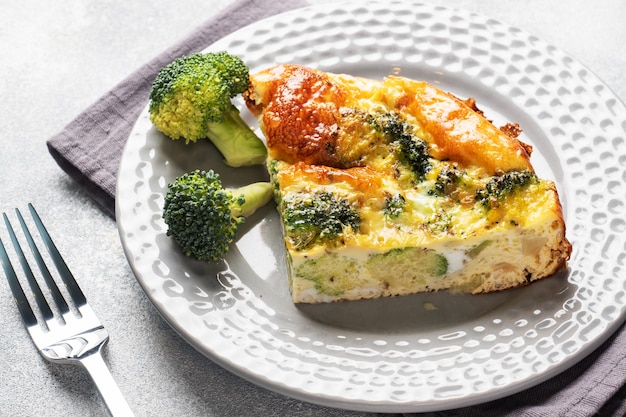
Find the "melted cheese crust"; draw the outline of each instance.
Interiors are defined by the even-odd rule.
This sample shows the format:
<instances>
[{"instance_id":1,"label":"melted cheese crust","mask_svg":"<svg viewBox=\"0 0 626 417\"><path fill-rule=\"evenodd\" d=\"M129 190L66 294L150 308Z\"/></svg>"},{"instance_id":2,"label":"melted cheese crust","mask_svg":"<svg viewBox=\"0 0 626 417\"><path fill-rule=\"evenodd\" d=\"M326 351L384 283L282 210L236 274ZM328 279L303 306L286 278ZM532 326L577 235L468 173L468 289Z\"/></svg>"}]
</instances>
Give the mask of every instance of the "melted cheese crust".
<instances>
[{"instance_id":1,"label":"melted cheese crust","mask_svg":"<svg viewBox=\"0 0 626 417\"><path fill-rule=\"evenodd\" d=\"M344 168L351 165L340 159L335 151L337 147L351 151L355 142L366 143L360 136L368 134L359 123L350 123L350 119L344 117L346 112L354 108L369 112L394 110L403 115L415 128L419 137L429 143L434 157L441 160L454 160L465 166L481 166L491 175L499 171L532 169L529 159L528 147L507 135L457 98L427 83L394 76L385 78L382 82L343 74L332 74L296 65L280 65L252 75L250 88L246 95L248 107L260 120L272 158L294 163L300 161L309 164L326 165Z\"/></svg>"},{"instance_id":2,"label":"melted cheese crust","mask_svg":"<svg viewBox=\"0 0 626 417\"><path fill-rule=\"evenodd\" d=\"M571 246L565 237L565 226L556 187L548 180L537 180L488 210L476 201L475 194L495 175L511 171L534 171L529 159L531 148L496 127L463 101L426 83L398 77L389 77L380 81L324 72L295 65L280 65L252 75L250 88L245 96L249 109L258 117L269 148L269 172L276 187L279 212L283 215L280 202L295 195L325 191L341 196L357 209L361 220L358 230L345 230L340 245L327 246L320 244L304 249L297 248L287 235L284 240L289 254L290 286L294 302L323 302L408 294L445 289L458 292L481 293L514 287L554 274L569 258ZM399 162L393 150L367 120L367 115L391 111L400 114L411 127L411 133L427 144L432 169L418 182ZM436 195L431 192L439 174L449 168L463 170L464 184L449 195ZM390 219L383 211L388 196L401 195L407 204L401 215ZM417 250L413 258L376 263L381 257L409 247ZM420 266L430 263L434 265L429 271Z\"/></svg>"}]
</instances>

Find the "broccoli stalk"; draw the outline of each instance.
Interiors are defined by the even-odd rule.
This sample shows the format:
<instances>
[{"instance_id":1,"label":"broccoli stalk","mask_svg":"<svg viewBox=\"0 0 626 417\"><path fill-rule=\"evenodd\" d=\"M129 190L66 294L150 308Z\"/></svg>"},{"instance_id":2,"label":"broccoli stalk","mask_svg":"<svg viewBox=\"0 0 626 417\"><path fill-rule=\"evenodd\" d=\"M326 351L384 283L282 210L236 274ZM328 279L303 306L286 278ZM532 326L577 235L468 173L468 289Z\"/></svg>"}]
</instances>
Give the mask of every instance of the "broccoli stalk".
<instances>
[{"instance_id":1,"label":"broccoli stalk","mask_svg":"<svg viewBox=\"0 0 626 417\"><path fill-rule=\"evenodd\" d=\"M271 184L267 182L257 182L240 187L235 190L231 191L232 195L238 196L238 202L242 201L241 204L237 204L231 208L231 215L241 223L243 223L247 217L251 216L257 210L269 202L273 196L273 188Z\"/></svg>"},{"instance_id":2,"label":"broccoli stalk","mask_svg":"<svg viewBox=\"0 0 626 417\"><path fill-rule=\"evenodd\" d=\"M249 83L249 69L241 59L225 52L196 54L181 57L160 70L153 83L150 95L149 113L151 121L157 129L172 139L184 138L186 143L195 142L199 139L208 138L222 154L227 165L235 167L262 164L266 161L267 150L263 142L243 120L237 108L232 104L231 99L247 90Z\"/></svg>"},{"instance_id":3,"label":"broccoli stalk","mask_svg":"<svg viewBox=\"0 0 626 417\"><path fill-rule=\"evenodd\" d=\"M243 120L240 116L239 110L235 106L231 106L230 110L223 113L223 118L218 122L207 122L207 136L224 157L226 164L232 167L237 167L260 164L265 161L267 154L267 150L264 144ZM228 140L223 140L223 138L228 138Z\"/></svg>"},{"instance_id":4,"label":"broccoli stalk","mask_svg":"<svg viewBox=\"0 0 626 417\"><path fill-rule=\"evenodd\" d=\"M168 185L168 190L165 197L163 218L168 227L167 234L179 245L186 256L206 261L217 261L228 251L230 245L235 238L238 226L249 216L273 198L273 186L266 181L247 185L235 190L228 190L223 188L219 175L213 171L196 171L184 174Z\"/></svg>"}]
</instances>

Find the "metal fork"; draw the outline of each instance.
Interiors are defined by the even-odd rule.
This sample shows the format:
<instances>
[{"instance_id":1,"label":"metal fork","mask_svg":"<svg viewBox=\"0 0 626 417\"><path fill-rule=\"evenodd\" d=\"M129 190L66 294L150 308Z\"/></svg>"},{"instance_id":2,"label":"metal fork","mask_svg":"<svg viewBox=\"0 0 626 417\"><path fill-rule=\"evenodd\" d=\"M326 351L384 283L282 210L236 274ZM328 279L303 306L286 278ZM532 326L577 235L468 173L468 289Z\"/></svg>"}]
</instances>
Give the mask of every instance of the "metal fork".
<instances>
[{"instance_id":1,"label":"metal fork","mask_svg":"<svg viewBox=\"0 0 626 417\"><path fill-rule=\"evenodd\" d=\"M103 359L101 351L108 339L108 334L89 305L83 293L56 247L32 204L28 204L29 209L42 240L66 288L73 305L69 304L57 285L18 208L16 214L26 239L48 290L54 305L49 304L30 266L7 216L4 212L3 217L10 237L31 290L37 309L35 313L20 283L1 239L0 240L0 259L16 303L25 325L34 343L44 358L54 363L67 364L80 364L87 370L98 389L111 416L134 416Z\"/></svg>"}]
</instances>

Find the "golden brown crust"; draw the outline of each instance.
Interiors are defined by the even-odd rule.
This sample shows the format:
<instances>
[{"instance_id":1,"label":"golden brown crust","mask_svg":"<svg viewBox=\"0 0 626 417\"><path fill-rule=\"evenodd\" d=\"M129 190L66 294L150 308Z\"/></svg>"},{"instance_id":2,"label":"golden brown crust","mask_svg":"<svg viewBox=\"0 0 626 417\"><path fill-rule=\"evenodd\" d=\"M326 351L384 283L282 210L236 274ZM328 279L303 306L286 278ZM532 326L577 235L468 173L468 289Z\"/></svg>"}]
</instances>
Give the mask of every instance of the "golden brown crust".
<instances>
[{"instance_id":1,"label":"golden brown crust","mask_svg":"<svg viewBox=\"0 0 626 417\"><path fill-rule=\"evenodd\" d=\"M295 65L280 65L256 75L257 85L265 81L262 96L258 94L259 89L255 89L254 102L250 90L245 97L252 112L260 116L269 149L274 157L290 162L301 161L310 164L320 164L334 166L338 164L333 151L337 133L337 121L340 117L339 109L345 100L345 93L322 72Z\"/></svg>"},{"instance_id":2,"label":"golden brown crust","mask_svg":"<svg viewBox=\"0 0 626 417\"><path fill-rule=\"evenodd\" d=\"M311 184L322 185L329 185L335 183L341 183L346 184L363 196L368 196L375 193L380 189L382 182L380 174L368 167L355 167L342 169L321 165L309 165L302 162L298 162L282 169L278 174L278 181L282 187L288 187L292 184L304 181Z\"/></svg>"},{"instance_id":3,"label":"golden brown crust","mask_svg":"<svg viewBox=\"0 0 626 417\"><path fill-rule=\"evenodd\" d=\"M332 74L297 65L279 65L260 72L251 76L251 87L245 96L248 107L260 119L272 157L292 163L300 161L310 164L326 165L343 168L342 160L335 152L337 137L343 122L342 107L354 105L357 97L376 96L378 101L387 104L390 110L409 113L417 119L429 136L431 152L435 158L452 160L464 165L482 166L491 174L513 170L533 170L528 157L532 148L506 133L515 133L510 129L501 130L488 121L471 102L463 101L424 82L415 81L400 77L388 77L383 82L340 74Z\"/></svg>"},{"instance_id":4,"label":"golden brown crust","mask_svg":"<svg viewBox=\"0 0 626 417\"><path fill-rule=\"evenodd\" d=\"M432 150L434 158L454 160L465 166L471 165L484 167L489 173L504 172L512 170L532 170L526 148L496 127L483 116L475 111L463 101L427 83L396 77L390 77L385 80L386 85L403 92L393 103L394 107L404 110L415 116L432 138Z\"/></svg>"}]
</instances>

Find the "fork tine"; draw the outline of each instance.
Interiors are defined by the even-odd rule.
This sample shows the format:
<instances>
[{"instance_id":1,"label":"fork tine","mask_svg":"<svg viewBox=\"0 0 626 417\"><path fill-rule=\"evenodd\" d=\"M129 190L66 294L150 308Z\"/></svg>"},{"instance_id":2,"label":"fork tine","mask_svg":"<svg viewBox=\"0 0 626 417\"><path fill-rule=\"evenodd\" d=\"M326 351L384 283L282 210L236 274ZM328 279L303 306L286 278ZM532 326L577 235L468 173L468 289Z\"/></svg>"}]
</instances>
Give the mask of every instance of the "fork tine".
<instances>
[{"instance_id":1,"label":"fork tine","mask_svg":"<svg viewBox=\"0 0 626 417\"><path fill-rule=\"evenodd\" d=\"M25 223L20 211L15 209L20 224L29 246L47 286L58 308L62 314L69 312L69 307L60 291L39 251L29 230Z\"/></svg>"},{"instance_id":2,"label":"fork tine","mask_svg":"<svg viewBox=\"0 0 626 417\"><path fill-rule=\"evenodd\" d=\"M0 260L8 280L9 285L19 311L22 317L24 322L27 327L37 325L37 319L31 308L10 261L2 240L0 238Z\"/></svg>"},{"instance_id":3,"label":"fork tine","mask_svg":"<svg viewBox=\"0 0 626 417\"><path fill-rule=\"evenodd\" d=\"M47 230L33 205L29 203L28 206L39 232L48 251L67 288L69 293L77 307L87 304L86 298L79 286L74 277L51 238Z\"/></svg>"},{"instance_id":4,"label":"fork tine","mask_svg":"<svg viewBox=\"0 0 626 417\"><path fill-rule=\"evenodd\" d=\"M41 314L35 315L34 309L35 305L29 302L19 282L3 243L0 239L0 262L3 266L17 305L30 336L42 356L52 362L64 364L81 364L89 373L101 394L105 404L112 416L132 416L133 414L103 359L101 350L108 340L108 333L89 306L84 295L59 252L33 206L29 204L30 211L43 242L62 279L63 280L79 314L63 314L63 321L57 325L48 326L45 331L38 326L38 315L54 317L30 268L7 216L3 213L4 220L29 282L35 298L41 305ZM45 279L54 298L65 299L60 292L45 263L19 210L15 211L22 227L25 237Z\"/></svg>"},{"instance_id":5,"label":"fork tine","mask_svg":"<svg viewBox=\"0 0 626 417\"><path fill-rule=\"evenodd\" d=\"M37 305L44 319L48 320L53 317L53 313L40 288L30 267L19 242L18 241L13 228L8 218L4 212L3 217L12 242L19 259L21 265L34 296ZM16 276L16 282L19 286L19 282ZM12 274L15 274L14 270Z\"/></svg>"}]
</instances>

